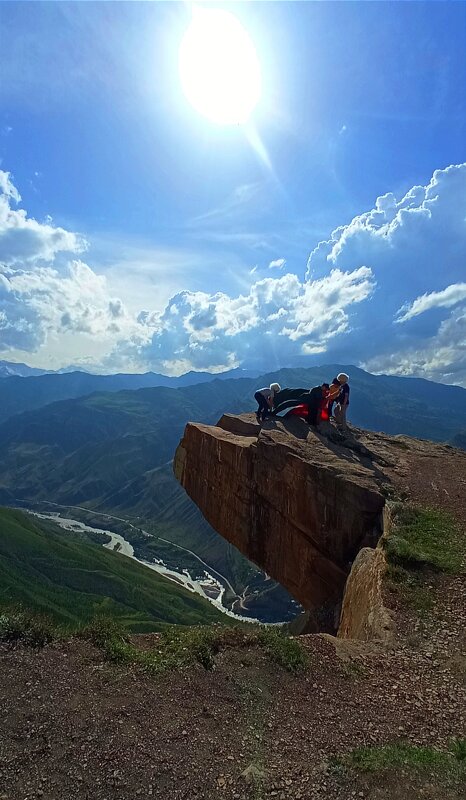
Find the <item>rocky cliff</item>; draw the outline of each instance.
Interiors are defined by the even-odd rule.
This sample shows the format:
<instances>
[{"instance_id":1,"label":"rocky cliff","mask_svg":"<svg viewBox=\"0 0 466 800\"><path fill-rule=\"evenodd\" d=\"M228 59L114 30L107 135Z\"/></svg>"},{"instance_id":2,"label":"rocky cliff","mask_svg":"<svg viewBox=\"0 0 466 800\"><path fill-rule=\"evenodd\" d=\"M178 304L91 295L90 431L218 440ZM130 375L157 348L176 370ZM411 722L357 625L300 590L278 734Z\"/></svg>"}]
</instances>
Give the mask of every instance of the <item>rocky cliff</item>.
<instances>
[{"instance_id":1,"label":"rocky cliff","mask_svg":"<svg viewBox=\"0 0 466 800\"><path fill-rule=\"evenodd\" d=\"M189 423L176 453L174 467L176 476L212 526L224 537L281 584L307 609L333 605L340 600L351 563L362 547L375 545L382 532L382 516L385 500L380 488L379 469L368 449L356 440L343 440L331 426L323 434L310 430L303 420L271 420L259 428L251 414L235 418L225 414L216 426Z\"/></svg>"},{"instance_id":2,"label":"rocky cliff","mask_svg":"<svg viewBox=\"0 0 466 800\"><path fill-rule=\"evenodd\" d=\"M259 427L252 413L239 416L224 415L215 427L189 422L176 452L174 466L175 475L210 523L219 533L282 585L308 610L313 611L313 621L326 620L321 629L332 630L329 617L343 605L339 636L365 639L390 637L391 622L383 607L381 587L384 569L382 548L374 549L384 529L385 497L393 495L409 498L422 505L445 506L454 510L464 495L465 454L448 446L402 436L394 436L353 429L343 438L329 422L317 432L297 417L289 420L271 419Z\"/></svg>"}]
</instances>

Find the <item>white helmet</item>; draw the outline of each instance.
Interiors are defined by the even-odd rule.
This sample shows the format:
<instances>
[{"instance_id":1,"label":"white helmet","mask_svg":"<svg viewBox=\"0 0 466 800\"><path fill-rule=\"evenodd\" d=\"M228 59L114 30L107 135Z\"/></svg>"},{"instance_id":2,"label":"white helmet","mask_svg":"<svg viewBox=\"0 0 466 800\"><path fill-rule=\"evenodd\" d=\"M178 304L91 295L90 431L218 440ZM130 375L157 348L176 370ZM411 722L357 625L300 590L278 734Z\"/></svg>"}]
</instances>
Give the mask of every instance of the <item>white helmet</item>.
<instances>
[{"instance_id":1,"label":"white helmet","mask_svg":"<svg viewBox=\"0 0 466 800\"><path fill-rule=\"evenodd\" d=\"M273 383L270 385L270 389L275 393L280 392L281 390L281 388L279 384L277 383Z\"/></svg>"},{"instance_id":2,"label":"white helmet","mask_svg":"<svg viewBox=\"0 0 466 800\"><path fill-rule=\"evenodd\" d=\"M348 382L349 378L349 376L348 375L344 373L341 373L337 375L337 379L339 382L340 383L345 384Z\"/></svg>"}]
</instances>

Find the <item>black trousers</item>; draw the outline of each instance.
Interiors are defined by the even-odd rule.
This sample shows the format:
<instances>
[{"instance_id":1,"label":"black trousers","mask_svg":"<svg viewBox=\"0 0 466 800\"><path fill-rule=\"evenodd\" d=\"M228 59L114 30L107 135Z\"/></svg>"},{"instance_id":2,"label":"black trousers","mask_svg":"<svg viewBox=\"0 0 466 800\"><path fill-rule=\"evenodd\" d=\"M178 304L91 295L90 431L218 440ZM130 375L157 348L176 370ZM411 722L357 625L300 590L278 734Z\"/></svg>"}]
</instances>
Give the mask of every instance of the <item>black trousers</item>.
<instances>
[{"instance_id":1,"label":"black trousers","mask_svg":"<svg viewBox=\"0 0 466 800\"><path fill-rule=\"evenodd\" d=\"M255 393L254 397L258 404L257 414L263 418L261 419L265 419L266 415L270 410L269 406L265 397L259 391Z\"/></svg>"}]
</instances>

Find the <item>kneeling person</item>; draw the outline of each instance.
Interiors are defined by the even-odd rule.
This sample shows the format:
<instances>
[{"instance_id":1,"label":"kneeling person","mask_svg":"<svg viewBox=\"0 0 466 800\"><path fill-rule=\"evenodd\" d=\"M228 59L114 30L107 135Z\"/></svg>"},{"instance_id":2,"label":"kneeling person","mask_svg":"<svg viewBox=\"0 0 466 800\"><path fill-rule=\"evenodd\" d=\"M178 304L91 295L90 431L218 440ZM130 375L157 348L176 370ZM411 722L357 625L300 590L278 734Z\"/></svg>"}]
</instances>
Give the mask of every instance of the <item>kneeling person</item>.
<instances>
[{"instance_id":1,"label":"kneeling person","mask_svg":"<svg viewBox=\"0 0 466 800\"><path fill-rule=\"evenodd\" d=\"M254 397L258 404L258 408L256 414L256 418L258 423L265 420L267 416L272 409L274 404L274 397L282 389L278 383L273 383L269 386L256 391Z\"/></svg>"}]
</instances>

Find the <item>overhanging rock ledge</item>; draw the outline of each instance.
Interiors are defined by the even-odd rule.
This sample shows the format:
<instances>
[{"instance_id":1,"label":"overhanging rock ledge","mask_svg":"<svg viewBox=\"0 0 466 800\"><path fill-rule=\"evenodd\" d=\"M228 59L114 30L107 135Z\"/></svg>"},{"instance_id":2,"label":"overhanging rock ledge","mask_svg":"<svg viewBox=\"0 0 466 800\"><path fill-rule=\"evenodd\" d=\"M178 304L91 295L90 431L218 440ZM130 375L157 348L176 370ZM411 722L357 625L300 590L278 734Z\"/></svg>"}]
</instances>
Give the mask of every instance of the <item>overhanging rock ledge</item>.
<instances>
[{"instance_id":1,"label":"overhanging rock ledge","mask_svg":"<svg viewBox=\"0 0 466 800\"><path fill-rule=\"evenodd\" d=\"M224 415L216 426L188 423L175 455L174 471L177 478L213 528L268 574L283 585L307 610L336 605L341 599L351 563L363 546L375 546L382 532L384 500L380 487L384 477L379 459L353 436L340 437L330 425L320 433L310 429L304 421L297 418L289 420L271 419L260 427L251 413L239 416Z\"/></svg>"}]
</instances>

